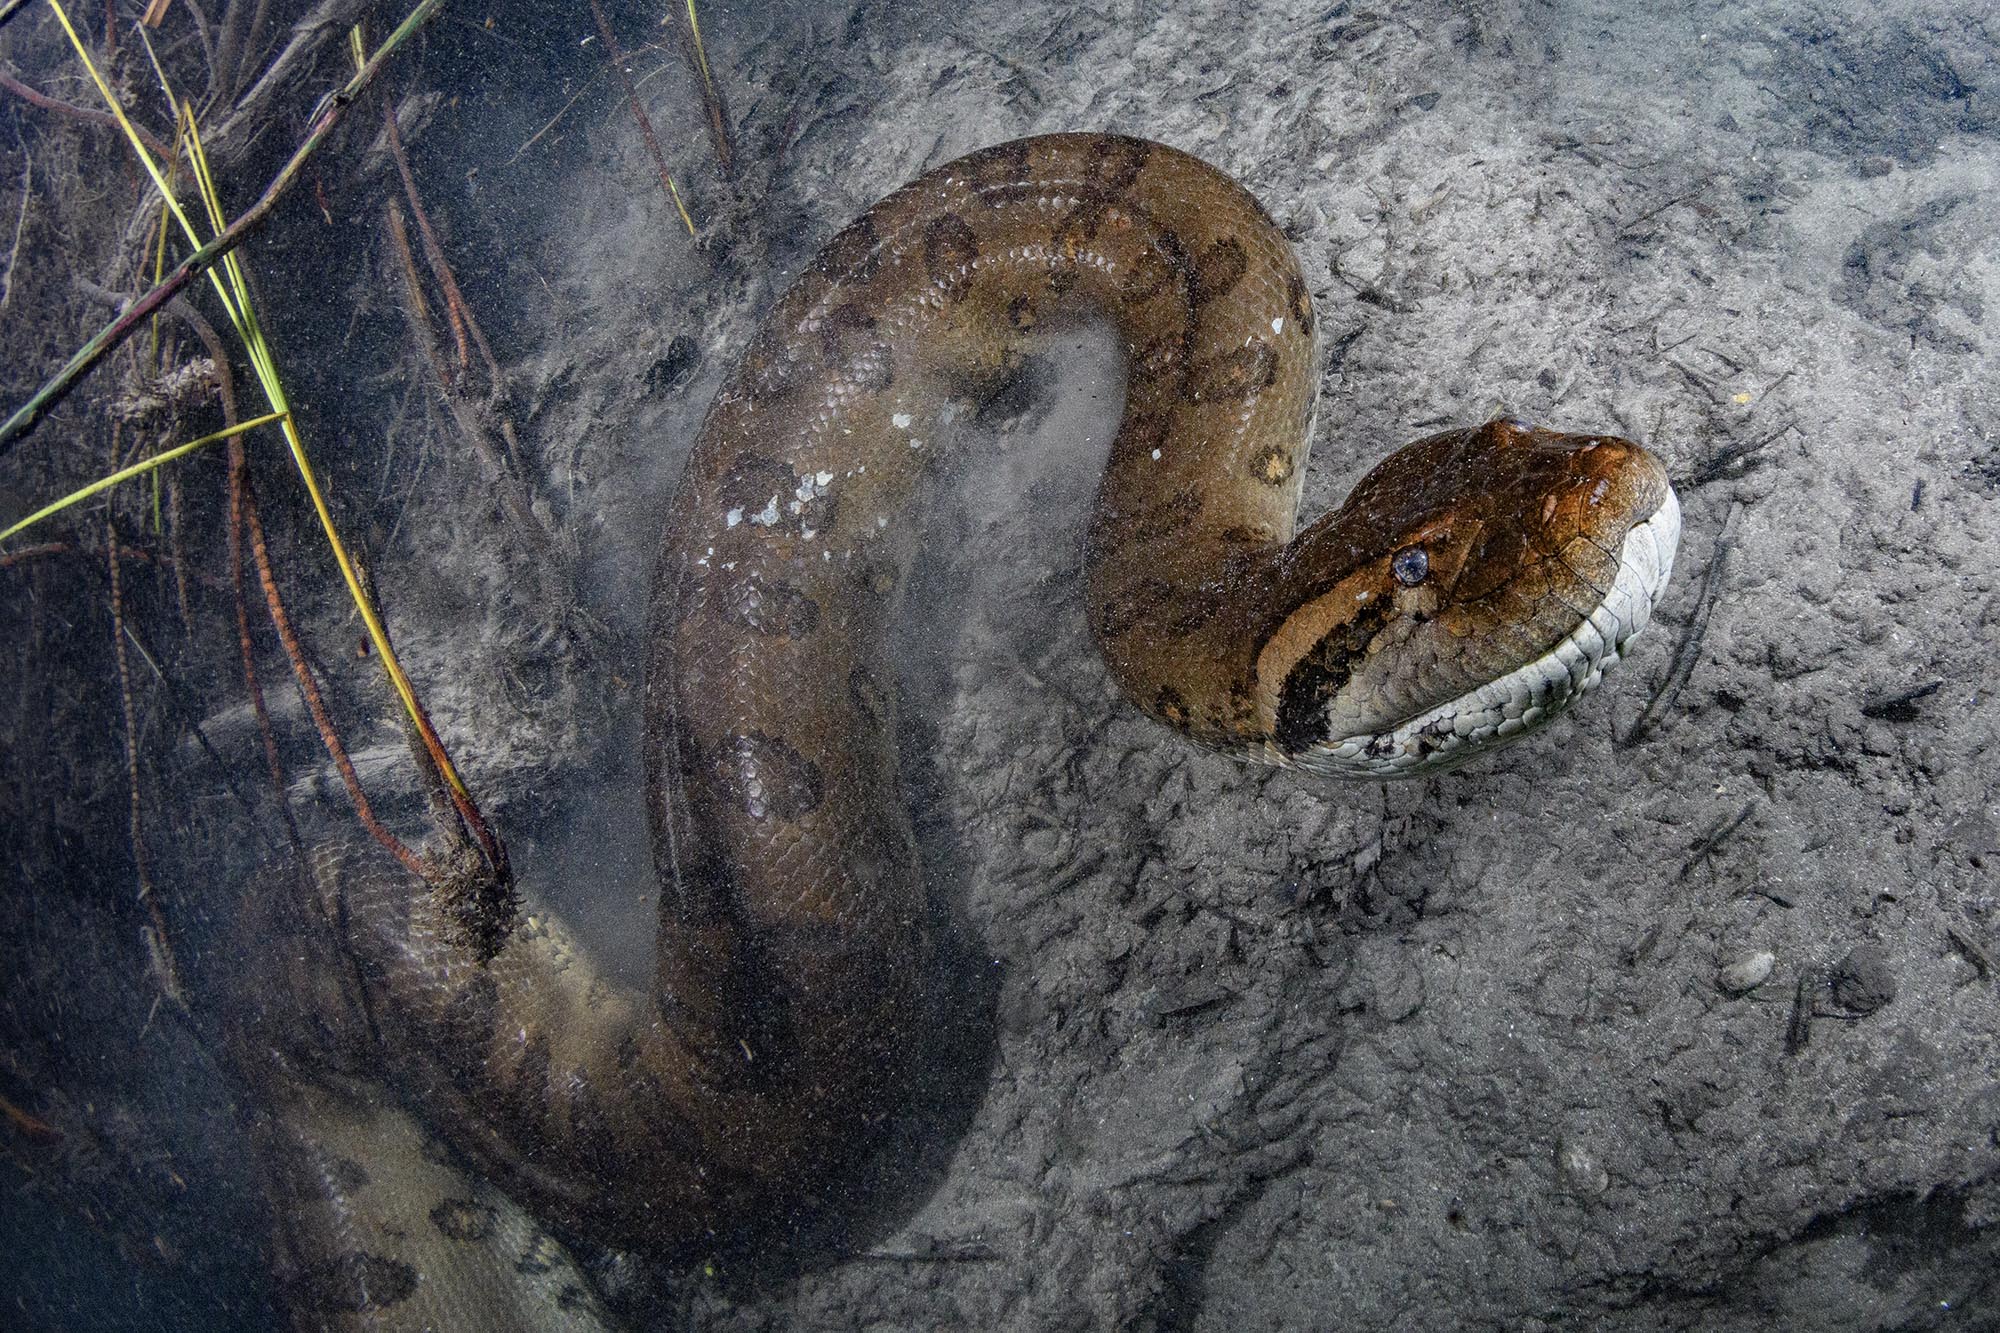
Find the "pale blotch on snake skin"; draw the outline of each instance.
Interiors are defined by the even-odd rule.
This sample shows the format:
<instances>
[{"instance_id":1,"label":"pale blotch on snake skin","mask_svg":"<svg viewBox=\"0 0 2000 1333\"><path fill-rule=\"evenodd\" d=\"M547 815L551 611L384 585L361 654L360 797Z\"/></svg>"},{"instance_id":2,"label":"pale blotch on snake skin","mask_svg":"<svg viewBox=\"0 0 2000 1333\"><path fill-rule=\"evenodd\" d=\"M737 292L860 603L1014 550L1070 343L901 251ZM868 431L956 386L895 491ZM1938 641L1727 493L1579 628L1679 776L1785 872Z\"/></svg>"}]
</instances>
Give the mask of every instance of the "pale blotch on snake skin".
<instances>
[{"instance_id":1,"label":"pale blotch on snake skin","mask_svg":"<svg viewBox=\"0 0 2000 1333\"><path fill-rule=\"evenodd\" d=\"M428 919L418 887L346 850L323 849L317 868L367 1015L354 1078L388 1088L471 1169L455 1184L413 1152L378 1155L360 1188L309 1175L318 1203L284 1240L324 1307L354 1294L473 1303L423 1316L495 1328L509 1302L564 1305L573 1281L521 1270L520 1226L471 1202L468 1178L565 1235L650 1255L685 1255L794 1209L867 1148L926 1032L929 909L896 774L894 677L883 648L912 554L910 498L953 440L952 425L1052 327L1081 317L1108 323L1127 353L1127 403L1086 534L1086 603L1107 668L1134 704L1197 743L1254 760L1374 779L1438 770L1535 730L1587 692L1643 625L1671 570L1679 516L1661 464L1637 445L1600 435L1564 435L1509 419L1429 437L1386 457L1336 510L1299 531L1296 512L1316 382L1312 301L1290 246L1254 199L1220 172L1175 149L1117 136L1074 133L1007 143L942 166L895 192L838 233L774 310L715 399L665 521L651 616L644 745L662 916L650 993L611 986L555 922L535 916L483 967ZM311 1069L289 1061L256 1073L279 1112L274 1143L332 1145L360 1139L352 1101L311 1094ZM382 1217L363 1255L310 1219ZM490 1281L458 1281L453 1266L491 1250ZM361 1030L328 1007L327 1028Z\"/></svg>"}]
</instances>

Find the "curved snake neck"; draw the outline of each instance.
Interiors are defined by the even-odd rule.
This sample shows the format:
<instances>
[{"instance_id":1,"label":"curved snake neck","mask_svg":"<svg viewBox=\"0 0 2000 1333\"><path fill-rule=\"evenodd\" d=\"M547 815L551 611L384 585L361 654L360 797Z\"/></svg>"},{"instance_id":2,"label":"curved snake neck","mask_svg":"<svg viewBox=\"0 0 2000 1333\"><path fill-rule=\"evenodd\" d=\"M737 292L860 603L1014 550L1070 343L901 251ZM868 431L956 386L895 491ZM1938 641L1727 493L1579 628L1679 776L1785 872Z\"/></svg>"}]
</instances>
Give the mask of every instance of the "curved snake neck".
<instances>
[{"instance_id":1,"label":"curved snake neck","mask_svg":"<svg viewBox=\"0 0 2000 1333\"><path fill-rule=\"evenodd\" d=\"M360 991L403 1092L453 1147L516 1199L570 1232L620 1247L671 1253L794 1204L821 1184L892 1105L905 1053L920 1043L928 949L923 881L896 778L893 687L883 641L917 539L907 497L951 447L966 406L1009 377L1043 330L1079 317L1108 321L1128 354L1127 402L1086 535L1088 616L1111 672L1139 707L1199 743L1252 758L1367 776L1440 767L1543 722L1584 691L1644 619L1672 561L1671 494L1657 460L1624 440L1553 435L1507 419L1417 442L1380 464L1339 510L1294 534L1315 384L1313 303L1288 243L1250 194L1187 154L1130 138L1082 133L1028 139L973 153L899 189L836 234L777 306L714 401L671 508L656 573L645 725L647 783L662 890L655 987L648 997L606 985L553 923L532 920L483 968L439 932L410 884L335 866Z\"/></svg>"}]
</instances>

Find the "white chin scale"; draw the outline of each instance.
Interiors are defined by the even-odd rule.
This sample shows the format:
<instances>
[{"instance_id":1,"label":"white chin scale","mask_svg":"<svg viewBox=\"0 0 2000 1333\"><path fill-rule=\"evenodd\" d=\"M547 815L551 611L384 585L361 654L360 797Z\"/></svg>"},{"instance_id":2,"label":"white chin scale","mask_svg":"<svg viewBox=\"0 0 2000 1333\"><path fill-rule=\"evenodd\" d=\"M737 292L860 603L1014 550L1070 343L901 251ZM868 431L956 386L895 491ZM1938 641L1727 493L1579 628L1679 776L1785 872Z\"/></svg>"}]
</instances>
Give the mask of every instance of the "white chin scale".
<instances>
[{"instance_id":1,"label":"white chin scale","mask_svg":"<svg viewBox=\"0 0 2000 1333\"><path fill-rule=\"evenodd\" d=\"M1537 730L1593 689L1631 641L1644 629L1669 580L1680 533L1680 510L1671 489L1658 511L1627 534L1612 590L1573 631L1545 655L1465 695L1443 703L1385 733L1329 740L1291 758L1298 767L1337 777L1386 779L1446 769Z\"/></svg>"}]
</instances>

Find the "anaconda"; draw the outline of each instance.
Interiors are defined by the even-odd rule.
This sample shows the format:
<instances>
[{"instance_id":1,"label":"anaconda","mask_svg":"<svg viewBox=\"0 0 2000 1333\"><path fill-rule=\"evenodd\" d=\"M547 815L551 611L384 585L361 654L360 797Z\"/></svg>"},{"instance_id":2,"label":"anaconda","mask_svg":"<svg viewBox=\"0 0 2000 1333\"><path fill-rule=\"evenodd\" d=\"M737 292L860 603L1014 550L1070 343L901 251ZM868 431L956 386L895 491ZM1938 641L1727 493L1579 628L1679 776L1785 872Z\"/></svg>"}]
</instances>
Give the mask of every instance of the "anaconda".
<instances>
[{"instance_id":1,"label":"anaconda","mask_svg":"<svg viewBox=\"0 0 2000 1333\"><path fill-rule=\"evenodd\" d=\"M1663 466L1640 446L1604 434L1560 434L1506 418L1416 441L1379 463L1339 508L1300 530L1295 521L1317 387L1314 304L1290 244L1254 198L1221 172L1174 148L1109 134L1061 134L1009 142L948 163L895 191L836 234L776 306L715 398L664 522L652 609L643 743L661 902L656 972L649 994L610 985L554 922L535 917L484 965L429 916L419 884L330 849L318 868L337 934L297 986L349 1056L326 1069L265 1043L260 1077L276 1110L264 1140L284 1188L280 1248L294 1305L305 1324L544 1326L574 1283L508 1250L539 1244L491 1203L491 1186L563 1236L669 1256L790 1209L863 1150L926 1034L927 898L897 775L894 674L884 647L916 545L919 482L953 453L957 421L1017 371L1045 332L1085 319L1108 324L1127 357L1124 410L1083 539L1086 613L1106 665L1133 704L1193 742L1249 759L1360 779L1431 773L1537 729L1589 690L1645 624L1671 570L1680 519ZM468 1193L453 1162L468 1164L489 1193Z\"/></svg>"}]
</instances>

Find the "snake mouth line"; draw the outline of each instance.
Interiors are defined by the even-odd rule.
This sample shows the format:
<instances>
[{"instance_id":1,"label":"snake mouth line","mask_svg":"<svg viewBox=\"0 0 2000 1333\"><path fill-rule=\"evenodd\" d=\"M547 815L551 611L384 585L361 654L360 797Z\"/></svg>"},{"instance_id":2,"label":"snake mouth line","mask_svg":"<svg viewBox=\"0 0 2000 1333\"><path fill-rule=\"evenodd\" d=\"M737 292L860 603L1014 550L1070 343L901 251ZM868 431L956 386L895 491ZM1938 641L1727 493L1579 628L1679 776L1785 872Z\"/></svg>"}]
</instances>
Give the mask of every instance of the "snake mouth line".
<instances>
[{"instance_id":1,"label":"snake mouth line","mask_svg":"<svg viewBox=\"0 0 2000 1333\"><path fill-rule=\"evenodd\" d=\"M1553 649L1507 674L1407 720L1386 732L1333 738L1291 757L1291 763L1315 773L1346 778L1391 778L1446 769L1538 730L1596 687L1630 642L1643 631L1668 585L1682 524L1677 499L1670 489L1654 514L1628 531L1620 553L1618 569L1611 589Z\"/></svg>"}]
</instances>

